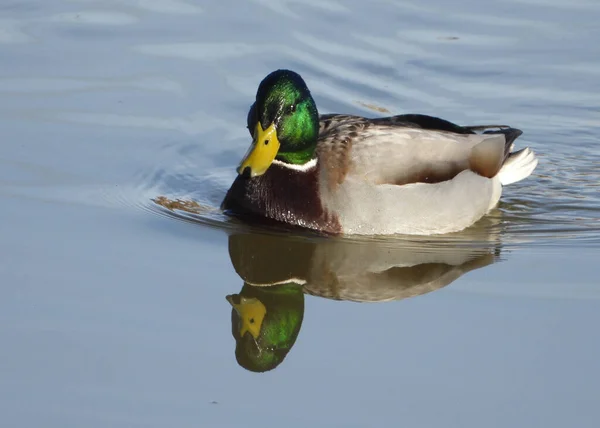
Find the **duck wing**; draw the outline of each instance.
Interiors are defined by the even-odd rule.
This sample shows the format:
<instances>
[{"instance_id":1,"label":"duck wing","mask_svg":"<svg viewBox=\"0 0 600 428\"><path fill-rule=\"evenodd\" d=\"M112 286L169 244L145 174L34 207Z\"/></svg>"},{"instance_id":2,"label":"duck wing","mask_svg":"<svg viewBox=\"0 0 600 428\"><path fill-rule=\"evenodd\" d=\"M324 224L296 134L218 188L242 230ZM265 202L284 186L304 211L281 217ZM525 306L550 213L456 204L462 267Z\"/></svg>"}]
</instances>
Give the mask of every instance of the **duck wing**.
<instances>
[{"instance_id":1,"label":"duck wing","mask_svg":"<svg viewBox=\"0 0 600 428\"><path fill-rule=\"evenodd\" d=\"M449 180L464 170L471 170L482 176L489 178L496 176L509 156L513 142L522 132L517 129L502 125L472 126L463 127L442 119L430 116L412 114L373 119L344 115L322 115L320 140L317 150L332 180L340 184L348 173L374 184L384 184L437 183Z\"/></svg>"}]
</instances>

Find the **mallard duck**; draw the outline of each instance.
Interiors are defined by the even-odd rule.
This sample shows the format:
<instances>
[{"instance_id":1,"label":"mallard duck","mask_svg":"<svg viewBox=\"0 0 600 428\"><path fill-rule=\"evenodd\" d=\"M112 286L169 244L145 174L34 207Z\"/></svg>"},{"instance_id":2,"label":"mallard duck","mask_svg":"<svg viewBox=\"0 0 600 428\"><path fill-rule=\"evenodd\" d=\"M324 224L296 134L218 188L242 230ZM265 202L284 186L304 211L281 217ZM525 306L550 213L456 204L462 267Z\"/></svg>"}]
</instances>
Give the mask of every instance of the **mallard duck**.
<instances>
[{"instance_id":1,"label":"mallard duck","mask_svg":"<svg viewBox=\"0 0 600 428\"><path fill-rule=\"evenodd\" d=\"M538 164L535 154L528 148L513 152L513 141L522 134L521 130L502 125L478 126L460 126L440 118L417 114L409 114L378 118L338 114L319 114L308 87L300 75L290 70L276 70L262 79L247 117L248 129L254 140L237 169L238 174L220 206L226 213L238 216L260 218L331 234L439 234L459 231L471 225L489 212L498 202L504 186L527 178Z\"/></svg>"}]
</instances>

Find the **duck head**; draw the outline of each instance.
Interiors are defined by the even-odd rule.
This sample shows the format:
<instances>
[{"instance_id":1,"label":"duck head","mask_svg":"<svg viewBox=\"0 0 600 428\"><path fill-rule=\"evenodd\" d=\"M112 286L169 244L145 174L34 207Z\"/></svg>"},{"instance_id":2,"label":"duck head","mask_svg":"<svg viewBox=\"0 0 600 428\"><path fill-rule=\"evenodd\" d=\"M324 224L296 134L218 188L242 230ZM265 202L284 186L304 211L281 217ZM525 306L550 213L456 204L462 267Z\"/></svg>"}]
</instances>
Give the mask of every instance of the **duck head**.
<instances>
[{"instance_id":1,"label":"duck head","mask_svg":"<svg viewBox=\"0 0 600 428\"><path fill-rule=\"evenodd\" d=\"M316 105L305 82L299 74L289 70L276 70L264 78L258 88L255 101L249 111L247 119L247 127L253 139L251 146L237 169L238 174L253 177L263 175L275 160L288 164L302 165L314 158L319 130L319 117Z\"/></svg>"},{"instance_id":2,"label":"duck head","mask_svg":"<svg viewBox=\"0 0 600 428\"><path fill-rule=\"evenodd\" d=\"M245 284L239 293L226 296L227 301L232 305L232 334L236 342L235 354L239 365L250 371L261 372L272 370L282 362L294 344L301 328L304 312L304 295L302 289L298 284L291 283L264 287L258 287Z\"/></svg>"}]
</instances>

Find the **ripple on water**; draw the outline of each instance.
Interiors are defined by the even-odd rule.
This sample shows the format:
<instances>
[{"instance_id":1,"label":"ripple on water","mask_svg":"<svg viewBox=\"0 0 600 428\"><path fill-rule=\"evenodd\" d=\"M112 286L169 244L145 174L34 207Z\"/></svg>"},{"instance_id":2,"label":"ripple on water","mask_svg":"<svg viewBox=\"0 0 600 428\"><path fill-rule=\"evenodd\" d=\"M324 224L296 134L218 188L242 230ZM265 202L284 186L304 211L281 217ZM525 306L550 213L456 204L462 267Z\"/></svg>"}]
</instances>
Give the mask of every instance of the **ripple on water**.
<instances>
[{"instance_id":1,"label":"ripple on water","mask_svg":"<svg viewBox=\"0 0 600 428\"><path fill-rule=\"evenodd\" d=\"M134 39L127 47L127 55L152 57L163 64L177 64L176 70L191 68L193 79L186 83L187 74L156 77L137 75L60 77L46 76L4 77L0 82L0 91L10 96L68 94L110 91L160 92L160 98L184 106L191 87L203 87L202 80L212 77L227 108L202 104L202 94L198 93L198 110L172 113L116 112L98 107L91 111L64 108L13 112L9 114L39 120L108 128L179 132L181 136L219 136L223 145L197 143L197 152L188 141L174 144L168 149L178 155L165 160L165 152L157 151L154 167L138 170L131 182L110 186L63 186L59 180L54 187L1 183L10 193L109 206L127 206L215 227L240 227L239 223L223 215L218 207L235 174L233 168L246 143L245 114L258 84L267 70L288 65L304 75L322 113L344 112L378 116L411 112L433 114L465 125L502 121L525 131L516 148L531 146L541 160L535 172L526 180L506 188L499 207L477 225L461 233L440 237L393 237L357 238L397 243L416 242L486 242L480 231L499 233L505 245L600 245L600 151L597 144L600 105L597 95L600 67L591 58L597 57L598 47L584 43L597 28L586 12L600 8L594 0L578 0L567 4L559 1L511 0L523 12L516 17L510 8L496 3L496 12L469 4L457 4L452 14L440 14L440 5L414 2L385 2L386 7L374 8L366 2L309 1L290 0L283 2L256 0L252 6L273 19L284 15L292 21L272 19L273 31L280 33L280 39L266 38L256 31L243 41L220 36L212 38ZM232 22L229 12L221 16L184 0L140 1L109 0L103 10L81 8L18 21L0 19L0 44L27 43L35 40L24 30L41 23L64 29L71 26L145 28L148 12L184 16L193 15L194 29L201 20ZM196 210L168 209L151 201L159 196L198 203ZM565 13L578 14L583 31L574 35L568 23L558 19ZM403 23L399 26L372 26L355 19L367 10L374 21ZM271 57L259 66L248 60L268 48ZM195 157L219 158L224 159L198 169ZM209 72L200 79L195 74L212 68L232 71L214 76ZM539 8L544 9L545 20L539 20ZM98 52L100 62L109 59ZM175 61L186 61L184 68ZM96 2L81 1L86 6ZM334 16L336 25L329 25Z\"/></svg>"},{"instance_id":2,"label":"ripple on water","mask_svg":"<svg viewBox=\"0 0 600 428\"><path fill-rule=\"evenodd\" d=\"M448 244L464 246L487 246L492 243L496 246L500 241L503 247L558 246L586 245L593 246L600 246L600 221L592 216L598 213L596 208L591 205L586 216L581 205L547 207L541 200L513 198L501 202L499 206L473 226L463 231L451 234L427 236L403 235L362 237L364 236L346 236L341 239L350 242L377 242L382 244L407 247L413 246L422 250L441 248ZM154 213L201 225L228 230L252 230L264 233L270 232L298 234L297 229L292 232L286 229L263 226L248 226L223 214L218 207L233 177L232 173L226 169L219 169L203 177L181 174L170 174L165 171L155 174L144 195L148 195L151 188L156 195L149 200L139 201L139 206ZM311 232L305 236L315 236Z\"/></svg>"}]
</instances>

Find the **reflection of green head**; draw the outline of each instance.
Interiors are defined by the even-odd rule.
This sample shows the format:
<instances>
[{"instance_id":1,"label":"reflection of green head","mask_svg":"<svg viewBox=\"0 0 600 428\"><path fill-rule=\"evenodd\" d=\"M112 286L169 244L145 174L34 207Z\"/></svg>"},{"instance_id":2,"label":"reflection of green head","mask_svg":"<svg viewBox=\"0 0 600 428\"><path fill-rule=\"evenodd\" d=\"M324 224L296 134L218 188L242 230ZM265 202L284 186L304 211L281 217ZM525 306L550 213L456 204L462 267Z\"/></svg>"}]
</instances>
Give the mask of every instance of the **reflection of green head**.
<instances>
[{"instance_id":1,"label":"reflection of green head","mask_svg":"<svg viewBox=\"0 0 600 428\"><path fill-rule=\"evenodd\" d=\"M235 355L239 365L251 371L258 372L263 372L274 369L281 363L295 342L301 327L304 311L304 295L302 289L299 285L291 283L287 284L263 287L256 287L245 284L239 294L227 295L227 300L232 306L232 333L236 343Z\"/></svg>"}]
</instances>

